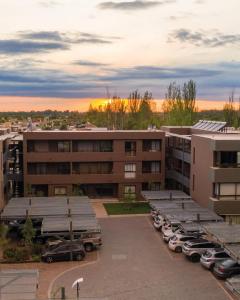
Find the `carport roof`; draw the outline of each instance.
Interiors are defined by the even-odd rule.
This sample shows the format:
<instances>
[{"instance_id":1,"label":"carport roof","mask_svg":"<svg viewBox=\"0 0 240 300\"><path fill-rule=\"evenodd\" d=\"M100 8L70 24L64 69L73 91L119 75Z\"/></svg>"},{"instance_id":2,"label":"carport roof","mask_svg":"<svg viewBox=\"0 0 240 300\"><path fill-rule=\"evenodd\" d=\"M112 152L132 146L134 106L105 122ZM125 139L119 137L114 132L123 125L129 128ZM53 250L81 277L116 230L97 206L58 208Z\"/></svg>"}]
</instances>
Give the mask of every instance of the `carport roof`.
<instances>
[{"instance_id":1,"label":"carport roof","mask_svg":"<svg viewBox=\"0 0 240 300\"><path fill-rule=\"evenodd\" d=\"M212 224L205 225L204 227L205 231L219 242L219 243L224 244L235 244L240 243L240 225L238 224L233 224L231 225L227 223L223 222L220 223Z\"/></svg>"},{"instance_id":2,"label":"carport roof","mask_svg":"<svg viewBox=\"0 0 240 300\"><path fill-rule=\"evenodd\" d=\"M170 221L175 221L177 220L181 222L185 222L190 221L188 222L207 221L222 221L223 219L215 213L209 209L200 207L197 203L192 200L188 199L190 200L183 200L185 201L177 200L164 200L160 201L154 200L150 201L150 206L159 211L164 217Z\"/></svg>"},{"instance_id":3,"label":"carport roof","mask_svg":"<svg viewBox=\"0 0 240 300\"><path fill-rule=\"evenodd\" d=\"M42 218L48 216L56 217L59 216L68 216L69 214L74 215L91 215L95 216L94 212L88 197L23 197L21 198L12 198L9 202L5 207L1 216L2 220L21 219L26 218L27 215L33 218Z\"/></svg>"},{"instance_id":4,"label":"carport roof","mask_svg":"<svg viewBox=\"0 0 240 300\"><path fill-rule=\"evenodd\" d=\"M181 199L191 199L191 196L190 196L183 192L178 190L162 190L160 191L142 191L141 193L145 200L149 201L152 200L164 200Z\"/></svg>"},{"instance_id":5,"label":"carport roof","mask_svg":"<svg viewBox=\"0 0 240 300\"><path fill-rule=\"evenodd\" d=\"M225 283L226 287L234 294L239 297L240 295L240 275L238 275L227 279Z\"/></svg>"},{"instance_id":6,"label":"carport roof","mask_svg":"<svg viewBox=\"0 0 240 300\"><path fill-rule=\"evenodd\" d=\"M73 232L79 232L84 231L93 232L100 232L100 226L97 220L94 216L75 216L71 218L65 217L58 218L60 217L46 217L43 219L42 228L42 233L50 233L69 232L70 230L70 222L72 222L72 228Z\"/></svg>"},{"instance_id":7,"label":"carport roof","mask_svg":"<svg viewBox=\"0 0 240 300\"><path fill-rule=\"evenodd\" d=\"M1 300L36 300L36 292L38 283L38 279L39 275L38 270L26 270L4 270L0 271L0 292Z\"/></svg>"}]
</instances>

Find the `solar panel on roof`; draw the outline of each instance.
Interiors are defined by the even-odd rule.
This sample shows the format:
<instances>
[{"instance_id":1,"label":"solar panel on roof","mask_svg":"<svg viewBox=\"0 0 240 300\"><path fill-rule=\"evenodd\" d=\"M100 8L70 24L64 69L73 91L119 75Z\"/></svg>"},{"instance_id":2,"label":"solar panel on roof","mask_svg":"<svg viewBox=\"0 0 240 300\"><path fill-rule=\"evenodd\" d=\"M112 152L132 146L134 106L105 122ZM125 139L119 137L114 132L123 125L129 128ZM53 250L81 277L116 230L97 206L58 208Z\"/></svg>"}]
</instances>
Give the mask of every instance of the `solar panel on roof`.
<instances>
[{"instance_id":1,"label":"solar panel on roof","mask_svg":"<svg viewBox=\"0 0 240 300\"><path fill-rule=\"evenodd\" d=\"M212 121L204 120L200 120L191 128L198 129L212 131L216 132L221 130L226 126L226 122Z\"/></svg>"}]
</instances>

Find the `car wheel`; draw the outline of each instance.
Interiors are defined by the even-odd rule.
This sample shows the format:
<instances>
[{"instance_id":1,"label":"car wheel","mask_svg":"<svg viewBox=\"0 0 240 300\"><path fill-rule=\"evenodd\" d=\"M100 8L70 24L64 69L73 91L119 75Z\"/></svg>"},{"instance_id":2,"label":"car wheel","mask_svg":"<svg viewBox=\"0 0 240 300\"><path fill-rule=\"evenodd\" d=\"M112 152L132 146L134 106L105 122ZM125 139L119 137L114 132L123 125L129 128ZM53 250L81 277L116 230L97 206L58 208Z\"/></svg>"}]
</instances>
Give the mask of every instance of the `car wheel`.
<instances>
[{"instance_id":1,"label":"car wheel","mask_svg":"<svg viewBox=\"0 0 240 300\"><path fill-rule=\"evenodd\" d=\"M178 245L175 249L175 252L180 253L182 252L182 248L179 246Z\"/></svg>"},{"instance_id":2,"label":"car wheel","mask_svg":"<svg viewBox=\"0 0 240 300\"><path fill-rule=\"evenodd\" d=\"M82 254L78 254L76 257L77 262L78 261L82 261L83 259L83 255Z\"/></svg>"},{"instance_id":3,"label":"car wheel","mask_svg":"<svg viewBox=\"0 0 240 300\"><path fill-rule=\"evenodd\" d=\"M49 255L46 259L47 264L48 263L52 263L53 262L53 258L50 256Z\"/></svg>"},{"instance_id":4,"label":"car wheel","mask_svg":"<svg viewBox=\"0 0 240 300\"><path fill-rule=\"evenodd\" d=\"M192 256L190 257L192 262L199 262L200 259L200 255L198 254L192 254L194 255L190 255Z\"/></svg>"},{"instance_id":5,"label":"car wheel","mask_svg":"<svg viewBox=\"0 0 240 300\"><path fill-rule=\"evenodd\" d=\"M93 250L93 245L90 243L88 243L84 245L85 251L88 252L94 251Z\"/></svg>"}]
</instances>

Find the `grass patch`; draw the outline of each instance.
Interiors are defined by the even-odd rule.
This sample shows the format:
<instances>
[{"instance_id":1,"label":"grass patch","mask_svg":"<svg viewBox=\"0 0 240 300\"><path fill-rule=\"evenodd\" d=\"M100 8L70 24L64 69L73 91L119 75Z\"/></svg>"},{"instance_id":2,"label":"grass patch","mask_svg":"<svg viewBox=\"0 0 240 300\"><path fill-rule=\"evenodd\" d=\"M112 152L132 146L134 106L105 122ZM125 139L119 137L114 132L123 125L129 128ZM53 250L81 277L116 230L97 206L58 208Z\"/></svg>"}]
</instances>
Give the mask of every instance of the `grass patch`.
<instances>
[{"instance_id":1,"label":"grass patch","mask_svg":"<svg viewBox=\"0 0 240 300\"><path fill-rule=\"evenodd\" d=\"M109 216L110 215L115 215L134 214L146 214L150 213L150 207L148 203L144 202L136 202L132 203L105 203L103 204Z\"/></svg>"}]
</instances>

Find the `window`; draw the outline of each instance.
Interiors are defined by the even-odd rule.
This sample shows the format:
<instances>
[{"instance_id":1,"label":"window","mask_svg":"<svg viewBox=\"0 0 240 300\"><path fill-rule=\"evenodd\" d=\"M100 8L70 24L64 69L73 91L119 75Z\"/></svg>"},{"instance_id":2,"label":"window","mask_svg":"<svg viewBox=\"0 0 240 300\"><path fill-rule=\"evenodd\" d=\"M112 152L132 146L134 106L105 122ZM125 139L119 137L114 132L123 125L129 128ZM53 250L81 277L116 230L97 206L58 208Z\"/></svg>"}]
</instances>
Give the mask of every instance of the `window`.
<instances>
[{"instance_id":1,"label":"window","mask_svg":"<svg viewBox=\"0 0 240 300\"><path fill-rule=\"evenodd\" d=\"M112 140L108 140L94 141L95 140L90 141L86 140L80 140L82 141L75 140L77 141L73 141L73 152L112 152L113 150L113 142Z\"/></svg>"},{"instance_id":2,"label":"window","mask_svg":"<svg viewBox=\"0 0 240 300\"><path fill-rule=\"evenodd\" d=\"M54 195L57 196L66 196L67 194L67 188L65 187L55 187L54 190Z\"/></svg>"},{"instance_id":3,"label":"window","mask_svg":"<svg viewBox=\"0 0 240 300\"><path fill-rule=\"evenodd\" d=\"M142 173L160 173L161 171L161 162L159 161L143 161L142 164Z\"/></svg>"},{"instance_id":4,"label":"window","mask_svg":"<svg viewBox=\"0 0 240 300\"><path fill-rule=\"evenodd\" d=\"M162 151L161 150L161 140L143 140L143 151L154 152Z\"/></svg>"},{"instance_id":5,"label":"window","mask_svg":"<svg viewBox=\"0 0 240 300\"><path fill-rule=\"evenodd\" d=\"M70 142L68 141L61 141L57 142L57 152L70 152Z\"/></svg>"},{"instance_id":6,"label":"window","mask_svg":"<svg viewBox=\"0 0 240 300\"><path fill-rule=\"evenodd\" d=\"M125 154L128 156L135 156L136 154L136 142L131 141L127 141L126 143L125 141Z\"/></svg>"},{"instance_id":7,"label":"window","mask_svg":"<svg viewBox=\"0 0 240 300\"><path fill-rule=\"evenodd\" d=\"M136 186L134 185L127 185L125 186L124 187L124 198L128 198L129 196L133 201L136 197Z\"/></svg>"},{"instance_id":8,"label":"window","mask_svg":"<svg viewBox=\"0 0 240 300\"><path fill-rule=\"evenodd\" d=\"M129 164L125 164L125 178L135 178L136 176L136 164L132 163L127 163Z\"/></svg>"},{"instance_id":9,"label":"window","mask_svg":"<svg viewBox=\"0 0 240 300\"><path fill-rule=\"evenodd\" d=\"M218 198L229 198L231 201L233 198L237 198L240 197L240 183L215 183L214 186L214 196L216 196Z\"/></svg>"}]
</instances>

